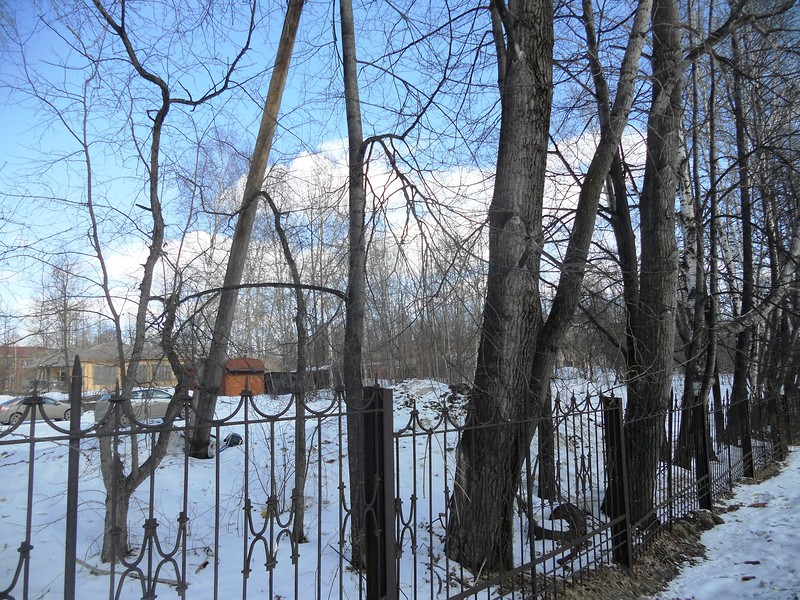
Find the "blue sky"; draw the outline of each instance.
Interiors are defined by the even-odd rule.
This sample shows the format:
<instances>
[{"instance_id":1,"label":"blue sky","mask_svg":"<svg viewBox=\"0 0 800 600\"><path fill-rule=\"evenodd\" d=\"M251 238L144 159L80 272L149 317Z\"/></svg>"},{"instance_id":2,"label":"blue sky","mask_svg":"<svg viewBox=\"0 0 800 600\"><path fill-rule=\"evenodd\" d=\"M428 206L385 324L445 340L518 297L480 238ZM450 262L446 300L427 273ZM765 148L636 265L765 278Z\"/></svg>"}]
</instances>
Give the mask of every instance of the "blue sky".
<instances>
[{"instance_id":1,"label":"blue sky","mask_svg":"<svg viewBox=\"0 0 800 600\"><path fill-rule=\"evenodd\" d=\"M97 25L72 18L70 30L58 21L47 3L43 22L34 4L22 3L15 7L17 28L26 36L22 50L7 42L0 65L0 167L0 245L17 249L24 241L36 245L35 251L0 258L0 303L24 312L19 299L36 295L48 267L41 260L44 251L50 261L59 251L90 255L88 215L81 206L86 194L85 164L79 146L51 111L20 89L21 53L42 79L40 84L70 91L73 109L83 90L87 61L75 50L72 32L91 42L90 51L110 58L91 87L94 100L89 121L97 206L102 208L103 241L114 264L137 264L148 228L146 173L136 151L148 151L149 110L156 106L155 86L128 78L131 70L121 59L119 39L98 33ZM413 4L417 14L399 14L387 3L356 7L364 136L403 132L436 89L438 94L405 142L397 144L399 155L412 160L406 167L431 171L466 168L473 162L489 165L497 149L492 137L496 132L496 73L486 36L487 15L467 4L452 28L429 32L425 20L438 24L445 22L444 6ZM243 87L211 104L192 111L176 106L169 113L162 151L163 185L161 193L168 219L167 237L179 236L187 226L186 211L191 195L192 166L198 161L207 163L205 193L214 197L242 171L256 132L286 2L267 2L259 10L253 44L236 79ZM339 145L346 134L338 46L338 11L332 14L331 3L306 1L271 160L286 165L299 155ZM173 95L199 94L222 72L243 39L247 12L220 16L219 39L203 31L204 20L135 30L133 16L128 20L145 63L170 81ZM459 33L466 42L457 47L446 43L452 33ZM174 52L160 60L150 49L174 48ZM468 98L456 93L467 80L471 85ZM63 160L47 167L41 162L49 155ZM201 215L188 229L206 228ZM193 51L209 58L191 65ZM132 143L130 123L134 124L140 147ZM59 5L66 14L80 0ZM77 126L79 113L69 114L69 125ZM464 143L467 136L475 136L477 143ZM55 101L63 109L64 98Z\"/></svg>"}]
</instances>

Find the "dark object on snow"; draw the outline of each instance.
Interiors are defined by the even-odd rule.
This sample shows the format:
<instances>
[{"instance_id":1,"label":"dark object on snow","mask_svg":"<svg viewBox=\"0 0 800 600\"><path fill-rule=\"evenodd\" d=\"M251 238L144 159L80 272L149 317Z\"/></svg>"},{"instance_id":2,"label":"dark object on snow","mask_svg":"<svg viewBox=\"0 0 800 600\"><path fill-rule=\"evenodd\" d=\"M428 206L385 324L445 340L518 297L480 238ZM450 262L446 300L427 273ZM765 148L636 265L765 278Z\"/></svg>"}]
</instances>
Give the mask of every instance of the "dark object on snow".
<instances>
[{"instance_id":1,"label":"dark object on snow","mask_svg":"<svg viewBox=\"0 0 800 600\"><path fill-rule=\"evenodd\" d=\"M552 530L544 528L534 521L530 531L535 539L546 539L567 544L587 533L587 523L588 513L572 503L564 502L553 509L549 520L564 520L569 527L565 530ZM569 563L588 545L588 541L584 541L572 548L567 555L557 560L559 564Z\"/></svg>"},{"instance_id":2,"label":"dark object on snow","mask_svg":"<svg viewBox=\"0 0 800 600\"><path fill-rule=\"evenodd\" d=\"M242 436L237 433L232 433L223 438L223 443L218 450L221 452L227 448L241 445L243 441Z\"/></svg>"}]
</instances>

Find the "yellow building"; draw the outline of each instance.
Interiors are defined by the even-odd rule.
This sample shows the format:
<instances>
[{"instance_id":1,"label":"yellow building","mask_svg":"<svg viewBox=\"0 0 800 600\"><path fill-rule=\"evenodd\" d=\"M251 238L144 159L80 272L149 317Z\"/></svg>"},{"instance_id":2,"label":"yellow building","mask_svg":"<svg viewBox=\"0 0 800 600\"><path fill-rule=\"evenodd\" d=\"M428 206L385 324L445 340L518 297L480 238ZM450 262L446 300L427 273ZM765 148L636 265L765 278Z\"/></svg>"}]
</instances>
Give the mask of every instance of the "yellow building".
<instances>
[{"instance_id":1,"label":"yellow building","mask_svg":"<svg viewBox=\"0 0 800 600\"><path fill-rule=\"evenodd\" d=\"M32 370L31 379L36 380L38 391L66 391L66 383L73 367L74 359L76 355L80 358L83 370L83 391L97 391L105 388L111 390L115 388L121 380L121 376L116 344L112 343L105 343L90 348L70 349L66 356L64 352L53 353L27 367ZM169 364L161 351L156 346L150 345L145 348L143 358L137 370L134 386L150 387L148 386L169 387L176 385L176 381ZM126 361L130 356L131 345L125 345L124 349Z\"/></svg>"}]
</instances>

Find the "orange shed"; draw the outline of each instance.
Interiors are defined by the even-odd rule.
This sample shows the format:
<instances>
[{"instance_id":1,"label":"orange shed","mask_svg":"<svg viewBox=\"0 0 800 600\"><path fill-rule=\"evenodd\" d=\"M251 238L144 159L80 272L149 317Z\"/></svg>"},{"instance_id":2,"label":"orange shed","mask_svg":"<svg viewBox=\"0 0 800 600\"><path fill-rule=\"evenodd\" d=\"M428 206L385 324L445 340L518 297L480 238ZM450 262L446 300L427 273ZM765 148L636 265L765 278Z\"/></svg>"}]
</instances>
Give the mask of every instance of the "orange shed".
<instances>
[{"instance_id":1,"label":"orange shed","mask_svg":"<svg viewBox=\"0 0 800 600\"><path fill-rule=\"evenodd\" d=\"M223 396L233 396L240 395L246 387L253 395L264 394L264 377L265 367L262 360L251 358L237 358L235 359L229 359L225 364L220 386L219 394Z\"/></svg>"}]
</instances>

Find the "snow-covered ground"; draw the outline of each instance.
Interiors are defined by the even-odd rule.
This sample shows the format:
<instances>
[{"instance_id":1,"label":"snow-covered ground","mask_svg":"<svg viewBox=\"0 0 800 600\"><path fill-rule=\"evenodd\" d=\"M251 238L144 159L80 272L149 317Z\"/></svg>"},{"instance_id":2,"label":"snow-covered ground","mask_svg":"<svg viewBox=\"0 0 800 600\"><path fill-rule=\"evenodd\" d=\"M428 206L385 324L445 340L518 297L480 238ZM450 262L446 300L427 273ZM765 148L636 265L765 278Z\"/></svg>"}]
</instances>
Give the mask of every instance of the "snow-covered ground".
<instances>
[{"instance_id":1,"label":"snow-covered ground","mask_svg":"<svg viewBox=\"0 0 800 600\"><path fill-rule=\"evenodd\" d=\"M174 582L178 572L186 574L187 598L242 597L245 591L260 597L363 597L363 580L347 566L348 543L342 536L349 524L339 505L346 476L346 435L337 419L322 416L336 411L331 395L322 395L310 403L307 425L309 472L306 493L308 543L292 548L288 534L294 431L294 408L289 397L255 397L250 418L262 420L246 427L240 419L227 420L217 431L218 437L235 432L248 436L248 443L221 452L214 461L185 462L182 438L176 434L168 454L157 471L155 486L144 483L134 495L131 513L131 542L141 549L146 517L157 518L160 543L166 553L180 545L179 513L189 516L185 542L186 555L176 563L143 557L141 568L160 563L158 577ZM398 567L402 597L444 598L458 592L469 576L444 557L442 518L454 468L453 452L458 438L457 423L463 421L462 405L453 401L445 384L417 379L394 386L394 419L398 456L396 471L404 551ZM782 474L757 486L741 486L726 507L741 506L724 515L726 522L703 537L713 562L688 569L659 599L674 598L797 598L800 582L800 477L800 449L796 449ZM26 441L29 423L13 432L0 425L0 597L59 598L63 589L66 456L64 436L37 443L34 450ZM109 566L99 561L105 492L100 476L97 440L89 437L81 445L77 586L78 598L114 597L139 599L143 595L140 581L128 577L118 589L110 589ZM13 582L28 519L31 527L33 548L28 583ZM563 443L582 447L600 441L565 424ZM244 411L238 398L220 398L217 415L221 419ZM564 383L564 392L598 394L579 377ZM32 451L34 492L32 510L27 514L28 474ZM158 597L177 597L175 588L168 583L157 586ZM253 552L250 575L243 576L243 553ZM278 506L271 516L264 503L271 494L277 497ZM597 480L589 498L602 498L602 481ZM82 428L93 427L94 414L83 414ZM538 556L552 549L540 540L535 550ZM36 437L46 435L49 426L37 422ZM537 507L534 517L544 519L544 507ZM609 380L602 389L614 391L615 382ZM247 514L244 499L254 502ZM265 563L275 564L265 572Z\"/></svg>"},{"instance_id":2,"label":"snow-covered ground","mask_svg":"<svg viewBox=\"0 0 800 600\"><path fill-rule=\"evenodd\" d=\"M722 515L725 522L706 532L700 541L707 547L706 559L685 568L664 592L655 598L662 600L671 599L724 600L755 598L777 600L800 599L800 447L794 447L785 466L780 474L757 485L741 485L736 488L734 498L718 503L729 511Z\"/></svg>"}]
</instances>

